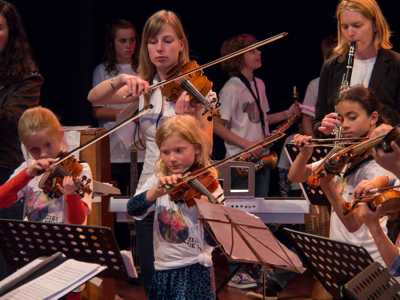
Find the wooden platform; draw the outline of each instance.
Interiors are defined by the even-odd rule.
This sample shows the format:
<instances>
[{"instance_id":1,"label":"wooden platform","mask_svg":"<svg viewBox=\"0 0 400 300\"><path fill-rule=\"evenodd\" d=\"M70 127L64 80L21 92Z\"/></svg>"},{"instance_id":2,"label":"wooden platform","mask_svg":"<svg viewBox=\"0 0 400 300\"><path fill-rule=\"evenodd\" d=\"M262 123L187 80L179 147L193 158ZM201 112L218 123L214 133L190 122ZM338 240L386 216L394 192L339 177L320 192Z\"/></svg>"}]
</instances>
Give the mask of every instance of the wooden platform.
<instances>
[{"instance_id":1,"label":"wooden platform","mask_svg":"<svg viewBox=\"0 0 400 300\"><path fill-rule=\"evenodd\" d=\"M103 280L100 286L89 283L86 290L82 296L82 300L146 300L146 298L143 286L137 283L133 284L123 281L114 280L109 278ZM311 299L312 291L312 287L314 283L313 279L308 272L299 276L292 281L284 291L280 293L279 299L303 300L307 299ZM252 290L241 290L225 286L218 295L218 300L249 300L262 299L261 294L257 298L255 291L251 294ZM216 275L217 287L220 284L227 274L224 268L217 264L216 269ZM330 299L328 298L318 296L316 299Z\"/></svg>"}]
</instances>

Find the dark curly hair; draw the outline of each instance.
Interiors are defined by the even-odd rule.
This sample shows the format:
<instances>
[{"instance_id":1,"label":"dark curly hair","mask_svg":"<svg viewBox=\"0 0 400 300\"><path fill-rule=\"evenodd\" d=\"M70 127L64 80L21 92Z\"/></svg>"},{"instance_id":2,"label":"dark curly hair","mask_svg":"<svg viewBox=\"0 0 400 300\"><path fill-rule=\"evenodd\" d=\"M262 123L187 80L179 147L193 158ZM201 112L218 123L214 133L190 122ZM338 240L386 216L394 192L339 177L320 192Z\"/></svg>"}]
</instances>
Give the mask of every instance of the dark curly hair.
<instances>
[{"instance_id":1,"label":"dark curly hair","mask_svg":"<svg viewBox=\"0 0 400 300\"><path fill-rule=\"evenodd\" d=\"M36 66L33 60L30 45L29 45L25 31L23 27L21 19L14 5L5 1L0 0L0 15L3 16L7 23L8 29L8 40L6 43L5 47L0 53L0 80L3 84L22 79L36 70Z\"/></svg>"},{"instance_id":2,"label":"dark curly hair","mask_svg":"<svg viewBox=\"0 0 400 300\"><path fill-rule=\"evenodd\" d=\"M104 63L106 72L110 75L118 75L116 52L115 51L115 43L114 45L117 29L132 29L135 33L135 37L136 47L132 59L131 66L135 71L138 63L138 51L136 50L138 46L138 35L135 26L129 21L122 19L118 19L111 22L107 27L105 39L105 46Z\"/></svg>"},{"instance_id":3,"label":"dark curly hair","mask_svg":"<svg viewBox=\"0 0 400 300\"><path fill-rule=\"evenodd\" d=\"M252 35L248 34L240 34L230 38L223 42L222 46L220 51L223 56L231 53L241 49L252 44L258 40ZM238 74L243 66L244 62L244 55L241 55L234 58L225 61L221 63L221 67L223 71L227 73L231 76L234 76Z\"/></svg>"}]
</instances>

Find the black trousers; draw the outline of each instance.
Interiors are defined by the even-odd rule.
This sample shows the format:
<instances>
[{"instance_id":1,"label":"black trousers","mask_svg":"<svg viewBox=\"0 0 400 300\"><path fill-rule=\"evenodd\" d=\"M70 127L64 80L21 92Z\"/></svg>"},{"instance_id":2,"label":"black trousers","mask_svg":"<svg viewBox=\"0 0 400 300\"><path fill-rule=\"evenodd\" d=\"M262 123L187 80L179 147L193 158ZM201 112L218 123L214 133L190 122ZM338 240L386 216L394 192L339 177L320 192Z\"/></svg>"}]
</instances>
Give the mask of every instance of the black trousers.
<instances>
[{"instance_id":1,"label":"black trousers","mask_svg":"<svg viewBox=\"0 0 400 300\"><path fill-rule=\"evenodd\" d=\"M153 233L154 213L150 213L146 218L140 221L136 221L136 236L137 240L136 244L137 246L136 252L137 251L141 273L141 277L147 294L148 296L151 285L154 272L154 254L153 237Z\"/></svg>"},{"instance_id":2,"label":"black trousers","mask_svg":"<svg viewBox=\"0 0 400 300\"><path fill-rule=\"evenodd\" d=\"M16 219L20 220L22 219L23 211L23 201L20 201L8 208L6 208L0 209L0 218L3 219ZM8 272L7 267L1 247L0 248L0 280L7 276ZM13 170L5 168L0 167L0 184L4 184L12 173L13 173Z\"/></svg>"}]
</instances>

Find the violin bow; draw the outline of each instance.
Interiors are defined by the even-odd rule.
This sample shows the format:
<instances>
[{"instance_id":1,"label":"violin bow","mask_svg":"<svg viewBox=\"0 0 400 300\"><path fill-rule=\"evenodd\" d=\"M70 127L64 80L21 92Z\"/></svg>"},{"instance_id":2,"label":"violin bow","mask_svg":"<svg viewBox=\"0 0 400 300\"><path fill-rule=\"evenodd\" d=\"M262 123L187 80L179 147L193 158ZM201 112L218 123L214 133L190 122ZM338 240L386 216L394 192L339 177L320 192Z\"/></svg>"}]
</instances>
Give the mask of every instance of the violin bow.
<instances>
[{"instance_id":1,"label":"violin bow","mask_svg":"<svg viewBox=\"0 0 400 300\"><path fill-rule=\"evenodd\" d=\"M287 32L283 32L278 34L260 41L254 43L248 46L231 53L219 58L212 61L204 64L194 69L179 75L170 79L163 80L159 82L149 86L148 91L152 91L153 90L161 87L170 83L171 82L183 79L187 76L207 68L220 63L224 61L238 56L255 49L264 45L269 44L284 37L289 34ZM133 94L129 94L123 97L126 98L130 97Z\"/></svg>"},{"instance_id":2,"label":"violin bow","mask_svg":"<svg viewBox=\"0 0 400 300\"><path fill-rule=\"evenodd\" d=\"M176 188L186 183L195 179L199 176L202 175L212 168L216 168L236 159L243 155L251 152L260 148L265 147L282 138L287 135L283 132L277 132L267 137L263 140L247 148L238 153L207 166L200 169L192 172L181 178L181 181L176 184L172 186L168 186L167 189Z\"/></svg>"},{"instance_id":3,"label":"violin bow","mask_svg":"<svg viewBox=\"0 0 400 300\"><path fill-rule=\"evenodd\" d=\"M149 105L141 110L136 114L133 116L127 118L105 132L99 136L72 150L66 153L67 154L57 161L52 165L54 167L60 164L71 157L76 153L83 150L96 143L102 139L108 136L129 123L136 121L138 119L149 112L153 107L150 103Z\"/></svg>"}]
</instances>

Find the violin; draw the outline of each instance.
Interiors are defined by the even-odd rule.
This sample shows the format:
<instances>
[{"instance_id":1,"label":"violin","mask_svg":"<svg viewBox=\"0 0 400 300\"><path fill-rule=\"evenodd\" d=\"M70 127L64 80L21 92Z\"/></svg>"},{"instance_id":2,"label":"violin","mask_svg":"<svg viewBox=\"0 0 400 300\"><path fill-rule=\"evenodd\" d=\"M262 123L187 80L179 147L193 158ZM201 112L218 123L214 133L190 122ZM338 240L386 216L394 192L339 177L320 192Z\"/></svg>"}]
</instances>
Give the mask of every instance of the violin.
<instances>
[{"instance_id":1,"label":"violin","mask_svg":"<svg viewBox=\"0 0 400 300\"><path fill-rule=\"evenodd\" d=\"M189 207L195 204L194 198L199 198L203 193L210 199L207 192L214 192L218 187L218 181L211 170L222 166L227 163L237 159L255 150L269 146L286 135L283 130L279 130L274 132L263 140L231 156L221 160L213 164L203 167L192 172L188 172L184 177L180 179L180 182L172 186L169 185L165 186L168 194L170 194L172 200L176 202L185 202ZM199 180L201 184L206 187L206 191L200 191L200 187L193 188L193 180Z\"/></svg>"},{"instance_id":2,"label":"violin","mask_svg":"<svg viewBox=\"0 0 400 300\"><path fill-rule=\"evenodd\" d=\"M197 102L202 104L204 108L204 114L209 113L209 117L208 119L210 122L213 116L219 115L218 108L220 104L217 99L209 101L205 96L211 91L213 84L204 74L202 70L191 73L189 72L195 69L198 69L199 65L193 60L188 62L179 68L175 68L169 73L172 74L169 78L177 77L179 74L188 73L187 77L179 80L175 80L168 83L161 87L162 93L169 101L176 101L183 91L187 91L191 97L191 100L195 100Z\"/></svg>"},{"instance_id":3,"label":"violin","mask_svg":"<svg viewBox=\"0 0 400 300\"><path fill-rule=\"evenodd\" d=\"M210 194L216 191L219 186L219 183L212 172L208 171L197 176L196 178L200 183L206 190L197 188L192 185L190 181L185 181L174 186L168 193L172 201L177 203L184 202L189 208L195 205L195 199L199 199L202 195L206 194L211 202L215 203L216 202L212 195L210 198ZM195 174L193 172L192 176Z\"/></svg>"},{"instance_id":4,"label":"violin","mask_svg":"<svg viewBox=\"0 0 400 300\"><path fill-rule=\"evenodd\" d=\"M370 209L374 211L379 207L379 210L382 215L387 215L400 212L400 191L396 190L395 191L395 187L388 187L384 188L377 189L375 193L370 193L366 195L356 199L351 203L344 203L343 208L343 214L346 215L350 212L360 203L367 203Z\"/></svg>"},{"instance_id":5,"label":"violin","mask_svg":"<svg viewBox=\"0 0 400 300\"><path fill-rule=\"evenodd\" d=\"M46 194L51 198L58 198L62 196L62 192L58 186L62 186L64 177L67 176L71 176L73 180L76 187L76 191L82 198L86 194L90 194L92 191L90 187L91 179L84 176L80 176L83 168L79 161L72 156L67 159L62 161L62 163L55 165L48 171L43 174L39 182L39 186L43 191ZM66 154L60 154L59 157L61 157Z\"/></svg>"},{"instance_id":6,"label":"violin","mask_svg":"<svg viewBox=\"0 0 400 300\"><path fill-rule=\"evenodd\" d=\"M337 175L341 172L346 164L350 163L353 165L357 165L370 156L370 151L374 148L382 148L386 152L391 152L392 150L390 144L393 140L400 145L400 128L395 126L392 130L384 134L341 149L340 149L331 155L326 157L318 167L314 170L312 175L308 178L307 183L314 187L319 185L319 179L327 174Z\"/></svg>"}]
</instances>

